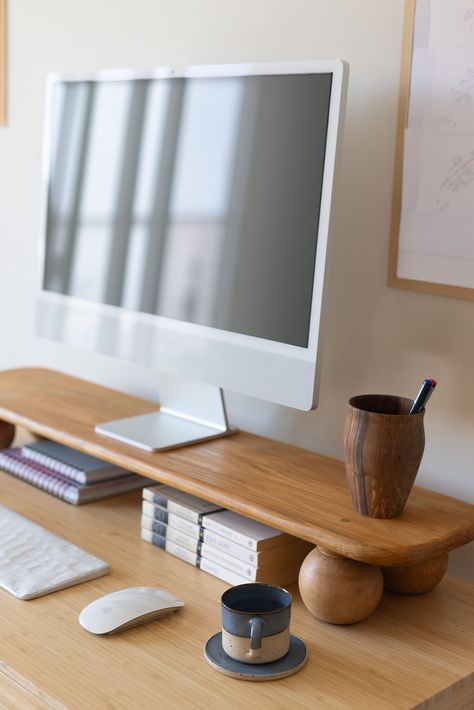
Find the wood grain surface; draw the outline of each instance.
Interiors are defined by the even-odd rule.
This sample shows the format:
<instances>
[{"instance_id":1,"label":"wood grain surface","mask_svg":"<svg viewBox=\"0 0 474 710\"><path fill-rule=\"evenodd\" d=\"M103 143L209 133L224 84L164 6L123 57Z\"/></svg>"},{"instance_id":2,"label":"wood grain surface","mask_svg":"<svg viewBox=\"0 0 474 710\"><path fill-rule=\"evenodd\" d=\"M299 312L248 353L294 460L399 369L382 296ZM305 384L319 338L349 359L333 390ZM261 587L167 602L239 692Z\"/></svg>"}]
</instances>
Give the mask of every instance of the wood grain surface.
<instances>
[{"instance_id":1,"label":"wood grain surface","mask_svg":"<svg viewBox=\"0 0 474 710\"><path fill-rule=\"evenodd\" d=\"M10 447L15 435L15 426L7 422L0 421L0 448L6 448Z\"/></svg>"},{"instance_id":2,"label":"wood grain surface","mask_svg":"<svg viewBox=\"0 0 474 710\"><path fill-rule=\"evenodd\" d=\"M408 565L394 566L382 568L385 589L402 594L424 594L440 582L447 570L448 564L448 553L441 552L418 563Z\"/></svg>"},{"instance_id":3,"label":"wood grain surface","mask_svg":"<svg viewBox=\"0 0 474 710\"><path fill-rule=\"evenodd\" d=\"M301 567L299 577L299 588L302 599L308 610L318 619L334 624L353 624L363 620L376 609L382 597L383 589L383 576L380 568L339 556L334 556L317 547L306 558Z\"/></svg>"},{"instance_id":4,"label":"wood grain surface","mask_svg":"<svg viewBox=\"0 0 474 710\"><path fill-rule=\"evenodd\" d=\"M3 710L38 710L45 707L45 704L42 702L33 694L7 676L0 672L0 708Z\"/></svg>"},{"instance_id":5,"label":"wood grain surface","mask_svg":"<svg viewBox=\"0 0 474 710\"><path fill-rule=\"evenodd\" d=\"M343 462L247 433L162 453L148 453L94 433L94 426L98 422L156 410L154 403L50 370L27 368L0 372L0 419L21 425L33 432L71 446L229 508L347 557L377 565L410 564L439 552L454 549L474 539L474 505L421 488L414 488L402 516L389 520L367 518L356 513L352 507Z\"/></svg>"},{"instance_id":6,"label":"wood grain surface","mask_svg":"<svg viewBox=\"0 0 474 710\"><path fill-rule=\"evenodd\" d=\"M8 475L0 472L0 502L111 563L111 575L30 601L22 601L1 590L0 694L10 678L16 683L3 693L8 708L37 707L83 709L140 710L188 708L212 710L276 708L354 710L396 710L471 707L474 701L474 642L473 585L446 577L436 589L422 597L406 597L385 592L380 605L366 621L351 627L335 626L316 621L303 605L295 585L289 588L294 598L290 630L306 643L310 657L306 666L294 676L273 682L255 684L227 678L213 670L203 658L204 643L220 629L220 597L228 585L139 539L141 498L138 492L79 507L71 506ZM80 610L97 597L127 586L155 586L171 591L187 603L178 613L110 637L99 637L89 634L77 624ZM38 702L28 702L32 695Z\"/></svg>"},{"instance_id":7,"label":"wood grain surface","mask_svg":"<svg viewBox=\"0 0 474 710\"><path fill-rule=\"evenodd\" d=\"M351 398L348 405L344 431L344 456L348 482L354 507L361 514L377 518L392 518L400 516L412 489L423 455L425 443L424 424L424 410L409 416L409 412L413 401L406 398L387 395L362 395Z\"/></svg>"}]
</instances>

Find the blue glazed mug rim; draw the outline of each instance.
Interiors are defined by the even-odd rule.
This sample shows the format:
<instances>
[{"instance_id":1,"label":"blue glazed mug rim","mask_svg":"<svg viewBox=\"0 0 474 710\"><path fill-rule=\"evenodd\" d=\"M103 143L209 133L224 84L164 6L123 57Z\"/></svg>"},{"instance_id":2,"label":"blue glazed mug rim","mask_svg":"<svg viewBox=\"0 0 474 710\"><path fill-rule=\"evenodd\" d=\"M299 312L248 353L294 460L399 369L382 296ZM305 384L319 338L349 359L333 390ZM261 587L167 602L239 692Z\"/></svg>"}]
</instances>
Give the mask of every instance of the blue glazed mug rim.
<instances>
[{"instance_id":1,"label":"blue glazed mug rim","mask_svg":"<svg viewBox=\"0 0 474 710\"><path fill-rule=\"evenodd\" d=\"M278 614L290 608L292 604L292 595L284 588L277 585L256 582L258 583L247 583L234 586L224 592L221 598L221 603L223 607L234 614L239 614L247 616L252 615L265 616L274 614ZM233 608L226 603L225 598L230 595L236 590L242 590L246 588L251 588L255 589L276 591L286 594L288 599L287 603L279 607L278 609L258 611L245 611Z\"/></svg>"}]
</instances>

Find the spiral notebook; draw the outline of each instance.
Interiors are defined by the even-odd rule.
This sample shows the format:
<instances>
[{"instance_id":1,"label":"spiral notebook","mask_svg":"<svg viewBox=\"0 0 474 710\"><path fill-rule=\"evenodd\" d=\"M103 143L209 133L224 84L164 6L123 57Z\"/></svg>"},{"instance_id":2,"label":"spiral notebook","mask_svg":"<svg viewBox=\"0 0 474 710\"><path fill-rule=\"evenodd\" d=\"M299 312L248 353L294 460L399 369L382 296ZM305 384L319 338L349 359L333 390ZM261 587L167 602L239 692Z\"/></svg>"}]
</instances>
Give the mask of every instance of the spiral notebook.
<instances>
[{"instance_id":1,"label":"spiral notebook","mask_svg":"<svg viewBox=\"0 0 474 710\"><path fill-rule=\"evenodd\" d=\"M73 505L83 504L138 489L150 484L150 480L137 474L129 472L119 477L85 485L79 485L65 476L50 470L42 465L24 457L20 448L0 450L0 468L13 475Z\"/></svg>"},{"instance_id":2,"label":"spiral notebook","mask_svg":"<svg viewBox=\"0 0 474 710\"><path fill-rule=\"evenodd\" d=\"M130 472L123 468L67 446L50 440L41 440L41 441L23 446L21 452L23 456L60 474L81 485L107 480L121 475L125 475Z\"/></svg>"}]
</instances>

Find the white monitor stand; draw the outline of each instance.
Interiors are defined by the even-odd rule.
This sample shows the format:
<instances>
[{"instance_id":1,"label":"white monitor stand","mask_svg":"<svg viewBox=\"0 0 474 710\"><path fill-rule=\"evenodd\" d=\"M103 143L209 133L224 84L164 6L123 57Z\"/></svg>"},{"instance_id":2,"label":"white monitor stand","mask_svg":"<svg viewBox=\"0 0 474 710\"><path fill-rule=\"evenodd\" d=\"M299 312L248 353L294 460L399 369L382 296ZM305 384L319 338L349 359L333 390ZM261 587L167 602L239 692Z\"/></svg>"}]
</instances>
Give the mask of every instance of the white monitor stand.
<instances>
[{"instance_id":1,"label":"white monitor stand","mask_svg":"<svg viewBox=\"0 0 474 710\"><path fill-rule=\"evenodd\" d=\"M161 451L184 446L215 438L227 436L237 431L228 424L222 389L205 383L167 376L167 381L160 389L160 397L162 402L159 411L98 424L95 428L96 432L122 442L133 445L147 451Z\"/></svg>"}]
</instances>

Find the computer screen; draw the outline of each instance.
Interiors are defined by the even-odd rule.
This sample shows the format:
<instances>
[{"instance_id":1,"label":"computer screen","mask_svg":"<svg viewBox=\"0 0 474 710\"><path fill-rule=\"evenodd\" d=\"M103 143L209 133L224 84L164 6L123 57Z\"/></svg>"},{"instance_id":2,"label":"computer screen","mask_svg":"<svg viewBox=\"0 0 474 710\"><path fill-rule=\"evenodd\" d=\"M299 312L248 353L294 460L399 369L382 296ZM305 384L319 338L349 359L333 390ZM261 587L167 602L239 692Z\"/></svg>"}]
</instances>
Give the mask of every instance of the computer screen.
<instances>
[{"instance_id":1,"label":"computer screen","mask_svg":"<svg viewBox=\"0 0 474 710\"><path fill-rule=\"evenodd\" d=\"M239 65L155 70L145 75L106 72L84 77L54 76L49 80L44 170L43 264L38 313L39 333L168 372L307 410L317 403L317 360L332 186L345 86L345 72L342 62L309 62L280 65Z\"/></svg>"}]
</instances>

